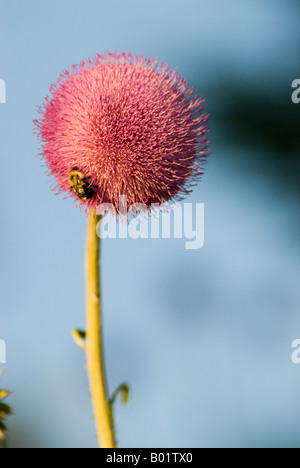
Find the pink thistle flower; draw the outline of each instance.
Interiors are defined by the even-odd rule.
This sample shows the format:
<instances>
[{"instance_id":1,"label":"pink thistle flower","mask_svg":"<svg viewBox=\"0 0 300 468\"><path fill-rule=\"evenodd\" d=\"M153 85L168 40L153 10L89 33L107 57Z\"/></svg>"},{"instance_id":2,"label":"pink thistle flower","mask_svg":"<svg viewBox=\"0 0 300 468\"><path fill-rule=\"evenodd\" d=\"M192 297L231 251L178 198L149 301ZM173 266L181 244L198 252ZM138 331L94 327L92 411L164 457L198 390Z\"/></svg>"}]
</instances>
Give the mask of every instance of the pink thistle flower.
<instances>
[{"instance_id":1,"label":"pink thistle flower","mask_svg":"<svg viewBox=\"0 0 300 468\"><path fill-rule=\"evenodd\" d=\"M158 65L156 60L124 53L119 54L107 52L103 55L98 55L92 60L83 61L62 73L56 83L50 87L50 96L46 97L43 107L39 108L40 118L34 120L42 147L42 155L50 171L57 181L54 190L69 192L76 200L90 208L95 208L101 203L112 203L118 209L119 196L126 195L128 203L144 203L148 208L153 203L160 204L188 193L196 178L203 173L202 166L207 156L207 115L203 113L203 102L177 73L164 64ZM80 173L81 192L72 189L70 182L70 172Z\"/></svg>"}]
</instances>

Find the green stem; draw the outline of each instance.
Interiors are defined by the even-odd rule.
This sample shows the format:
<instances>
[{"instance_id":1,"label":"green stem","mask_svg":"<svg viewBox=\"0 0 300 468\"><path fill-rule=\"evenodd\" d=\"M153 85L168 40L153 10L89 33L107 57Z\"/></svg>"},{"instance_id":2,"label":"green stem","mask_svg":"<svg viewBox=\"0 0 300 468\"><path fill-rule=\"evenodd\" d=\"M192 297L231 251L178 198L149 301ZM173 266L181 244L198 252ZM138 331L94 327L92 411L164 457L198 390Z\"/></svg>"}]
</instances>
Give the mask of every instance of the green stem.
<instances>
[{"instance_id":1,"label":"green stem","mask_svg":"<svg viewBox=\"0 0 300 468\"><path fill-rule=\"evenodd\" d=\"M107 395L102 336L101 304L100 283L100 241L96 229L100 218L93 209L88 216L87 244L86 247L86 291L87 323L86 342L87 368L89 376L91 395L93 403L99 445L103 448L115 448L115 443L112 412L112 407Z\"/></svg>"}]
</instances>

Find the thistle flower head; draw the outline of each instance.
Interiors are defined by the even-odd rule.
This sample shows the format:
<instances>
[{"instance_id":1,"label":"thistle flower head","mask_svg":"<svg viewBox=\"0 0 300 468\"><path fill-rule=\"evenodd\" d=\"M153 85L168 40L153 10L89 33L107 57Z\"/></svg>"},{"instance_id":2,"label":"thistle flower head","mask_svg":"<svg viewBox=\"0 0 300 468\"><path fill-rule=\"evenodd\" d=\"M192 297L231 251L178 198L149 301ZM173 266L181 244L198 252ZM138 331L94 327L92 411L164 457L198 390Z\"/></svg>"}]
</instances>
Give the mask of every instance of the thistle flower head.
<instances>
[{"instance_id":1,"label":"thistle flower head","mask_svg":"<svg viewBox=\"0 0 300 468\"><path fill-rule=\"evenodd\" d=\"M69 192L81 204L93 209L101 203L111 203L118 207L119 196L126 194L128 205L138 202L150 207L152 203L161 203L181 196L188 192L195 179L203 172L202 164L207 156L207 115L203 114L203 100L193 93L186 82L164 64L158 65L156 60L124 53L108 53L98 55L92 60L84 61L61 74L57 82L50 87L50 93L43 106L39 108L40 116L35 123L42 146L42 155L49 169L49 174L54 175L56 182L54 190Z\"/></svg>"}]
</instances>

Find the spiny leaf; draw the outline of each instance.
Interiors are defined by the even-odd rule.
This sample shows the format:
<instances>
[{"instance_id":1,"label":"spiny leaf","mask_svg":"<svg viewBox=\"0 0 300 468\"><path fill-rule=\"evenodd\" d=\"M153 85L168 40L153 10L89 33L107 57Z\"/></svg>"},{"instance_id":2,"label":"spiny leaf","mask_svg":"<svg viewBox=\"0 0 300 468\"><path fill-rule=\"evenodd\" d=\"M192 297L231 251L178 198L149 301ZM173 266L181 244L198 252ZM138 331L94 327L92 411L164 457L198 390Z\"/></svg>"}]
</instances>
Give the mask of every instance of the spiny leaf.
<instances>
[{"instance_id":1,"label":"spiny leaf","mask_svg":"<svg viewBox=\"0 0 300 468\"><path fill-rule=\"evenodd\" d=\"M13 413L10 406L4 403L3 404L3 400L7 398L10 394L9 390L4 389L0 389L0 441L4 441L5 439L5 432L7 429L6 425L4 422L9 415ZM0 368L0 378L3 372Z\"/></svg>"},{"instance_id":2,"label":"spiny leaf","mask_svg":"<svg viewBox=\"0 0 300 468\"><path fill-rule=\"evenodd\" d=\"M0 400L3 400L9 396L10 392L11 391L5 390L0 390Z\"/></svg>"},{"instance_id":3,"label":"spiny leaf","mask_svg":"<svg viewBox=\"0 0 300 468\"><path fill-rule=\"evenodd\" d=\"M120 395L122 399L123 403L127 405L129 401L129 388L128 384L124 383L120 385L114 393L111 399L111 405L113 405L117 397Z\"/></svg>"},{"instance_id":4,"label":"spiny leaf","mask_svg":"<svg viewBox=\"0 0 300 468\"><path fill-rule=\"evenodd\" d=\"M75 342L81 349L86 350L86 346L85 342L86 336L86 332L81 330L75 329L73 329L72 332L72 336Z\"/></svg>"}]
</instances>

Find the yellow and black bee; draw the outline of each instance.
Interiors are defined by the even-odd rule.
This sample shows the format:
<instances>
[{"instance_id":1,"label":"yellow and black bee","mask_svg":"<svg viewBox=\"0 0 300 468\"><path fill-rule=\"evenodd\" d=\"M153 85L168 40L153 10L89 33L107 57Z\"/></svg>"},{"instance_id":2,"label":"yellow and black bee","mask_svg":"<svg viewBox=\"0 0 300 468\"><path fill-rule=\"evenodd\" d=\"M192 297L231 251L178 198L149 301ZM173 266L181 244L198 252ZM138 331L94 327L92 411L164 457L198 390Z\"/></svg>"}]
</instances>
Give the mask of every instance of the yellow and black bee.
<instances>
[{"instance_id":1,"label":"yellow and black bee","mask_svg":"<svg viewBox=\"0 0 300 468\"><path fill-rule=\"evenodd\" d=\"M86 201L94 196L97 187L89 184L88 179L91 177L85 177L83 173L79 171L79 168L75 167L74 167L70 173L69 176L70 188L82 201Z\"/></svg>"}]
</instances>

